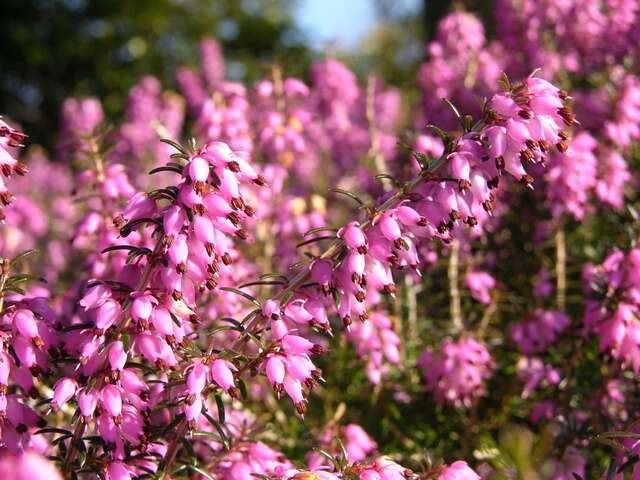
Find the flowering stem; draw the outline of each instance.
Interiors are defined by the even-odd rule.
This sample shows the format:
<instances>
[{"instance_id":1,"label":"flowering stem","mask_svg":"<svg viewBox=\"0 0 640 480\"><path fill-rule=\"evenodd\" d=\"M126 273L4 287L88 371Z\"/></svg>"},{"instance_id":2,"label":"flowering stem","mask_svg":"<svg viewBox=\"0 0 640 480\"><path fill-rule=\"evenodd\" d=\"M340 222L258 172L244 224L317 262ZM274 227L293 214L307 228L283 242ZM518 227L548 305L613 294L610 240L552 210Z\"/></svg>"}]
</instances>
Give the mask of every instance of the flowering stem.
<instances>
[{"instance_id":1,"label":"flowering stem","mask_svg":"<svg viewBox=\"0 0 640 480\"><path fill-rule=\"evenodd\" d=\"M96 180L97 186L101 186L105 180L105 176L103 160L102 156L99 151L99 147L95 137L91 136L88 140L89 148L89 155L93 161L96 173Z\"/></svg>"},{"instance_id":2,"label":"flowering stem","mask_svg":"<svg viewBox=\"0 0 640 480\"><path fill-rule=\"evenodd\" d=\"M555 267L556 275L556 302L559 310L564 311L566 307L566 257L566 241L564 228L560 225L557 230L555 235L556 257L556 263Z\"/></svg>"},{"instance_id":3,"label":"flowering stem","mask_svg":"<svg viewBox=\"0 0 640 480\"><path fill-rule=\"evenodd\" d=\"M375 119L375 76L370 76L368 80L366 94L366 116L369 130L370 142L369 156L373 159L376 170L378 174L386 173L386 169L385 160L380 150L380 142ZM384 183L385 190L389 189L388 181Z\"/></svg>"},{"instance_id":4,"label":"flowering stem","mask_svg":"<svg viewBox=\"0 0 640 480\"><path fill-rule=\"evenodd\" d=\"M168 447L163 461L163 474L161 478L166 479L170 478L170 472L177 453L179 449L181 439L184 438L187 432L188 424L186 421L182 421L177 429L175 438Z\"/></svg>"},{"instance_id":5,"label":"flowering stem","mask_svg":"<svg viewBox=\"0 0 640 480\"><path fill-rule=\"evenodd\" d=\"M146 287L153 269L156 265L156 259L158 254L161 250L163 237L160 236L153 251L148 258L148 262L135 291L143 291ZM75 430L71 441L70 446L64 461L65 470L74 458L75 454L75 444L80 438L84 431L84 426L79 416L79 422ZM130 323L131 319L128 315L129 309L127 304L127 308L124 308L121 315L121 319L126 319L119 328L119 333L126 331ZM104 375L101 375L96 382L94 389L100 389L104 380ZM97 372L101 372L108 362L108 358L105 358L103 366Z\"/></svg>"},{"instance_id":6,"label":"flowering stem","mask_svg":"<svg viewBox=\"0 0 640 480\"><path fill-rule=\"evenodd\" d=\"M442 167L447 161L447 151L446 153L430 164L428 168L424 170L418 175L407 183L372 212L370 218L363 222L360 227L363 231L372 225L373 218L395 207L403 198L411 193L417 187L425 182L433 179L434 173ZM292 278L287 287L280 292L275 298L279 300L306 282L310 273L310 262ZM334 259L342 253L345 246L344 240L340 239L334 242L326 251L319 256L320 259Z\"/></svg>"},{"instance_id":7,"label":"flowering stem","mask_svg":"<svg viewBox=\"0 0 640 480\"><path fill-rule=\"evenodd\" d=\"M69 443L69 447L68 452L65 458L63 466L63 471L66 471L73 458L75 454L76 447L75 446L76 442L80 439L84 432L84 424L79 416L79 421L75 428L71 442Z\"/></svg>"},{"instance_id":8,"label":"flowering stem","mask_svg":"<svg viewBox=\"0 0 640 480\"><path fill-rule=\"evenodd\" d=\"M484 311L483 315L479 324L476 336L477 340L482 340L485 335L491 319L497 310L499 298L499 294L497 291L493 293L490 303Z\"/></svg>"},{"instance_id":9,"label":"flowering stem","mask_svg":"<svg viewBox=\"0 0 640 480\"><path fill-rule=\"evenodd\" d=\"M416 284L410 275L406 275L404 279L405 291L406 291L407 313L407 320L408 326L407 333L408 337L407 339L407 349L410 349L413 344L418 338L418 334L417 327L418 323L417 302L417 295L420 284Z\"/></svg>"},{"instance_id":10,"label":"flowering stem","mask_svg":"<svg viewBox=\"0 0 640 480\"><path fill-rule=\"evenodd\" d=\"M459 239L454 239L451 244L451 248L448 271L450 298L450 311L453 333L460 333L463 329L463 325L461 309L461 303L459 287L459 265L460 243Z\"/></svg>"},{"instance_id":11,"label":"flowering stem","mask_svg":"<svg viewBox=\"0 0 640 480\"><path fill-rule=\"evenodd\" d=\"M0 258L0 313L2 313L4 306L4 295L3 293L5 284L9 277L9 271L10 262L8 259Z\"/></svg>"},{"instance_id":12,"label":"flowering stem","mask_svg":"<svg viewBox=\"0 0 640 480\"><path fill-rule=\"evenodd\" d=\"M276 107L279 112L285 114L286 106L284 94L284 86L282 72L281 67L275 64L272 68L272 74L276 100Z\"/></svg>"}]
</instances>

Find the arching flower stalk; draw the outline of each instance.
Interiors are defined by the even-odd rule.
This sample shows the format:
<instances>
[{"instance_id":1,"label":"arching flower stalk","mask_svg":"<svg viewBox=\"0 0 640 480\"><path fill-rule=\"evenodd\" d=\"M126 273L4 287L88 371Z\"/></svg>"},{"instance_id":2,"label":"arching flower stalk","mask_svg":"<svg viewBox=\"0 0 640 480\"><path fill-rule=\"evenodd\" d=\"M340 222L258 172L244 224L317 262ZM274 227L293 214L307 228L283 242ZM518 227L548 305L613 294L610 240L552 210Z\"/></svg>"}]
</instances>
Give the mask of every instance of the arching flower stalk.
<instances>
[{"instance_id":1,"label":"arching flower stalk","mask_svg":"<svg viewBox=\"0 0 640 480\"><path fill-rule=\"evenodd\" d=\"M521 83L513 86L504 78L505 91L494 96L486 105L482 119L473 125L470 117L460 118L465 133L458 139L445 138L447 147L439 159L423 164L421 172L397 190L386 195L376 204L363 206L366 217L360 221L353 221L338 230L333 245L309 261L300 262L298 271L274 297L262 304L262 316L255 316L250 327L255 330L269 327L272 341L280 346L261 363L277 393L286 391L302 415L307 408L304 387L312 388L320 377L318 371L310 364L300 373L291 355L311 353L317 347L312 342L299 340L298 330L310 327L326 331L330 330L328 317L334 310L347 328L355 321L367 321L368 315L367 306L381 294L394 296L396 290L392 269L417 269L419 262L417 248L419 242L436 238L449 242L456 234L456 227L461 223L475 229L492 211L501 178L505 172L531 188L533 179L525 168L533 164L543 165L551 149L567 150L569 135L566 129L575 123L572 112L565 104L566 94L544 80L531 76ZM313 229L310 234L317 234L322 229ZM261 324L262 319L268 319L268 325ZM296 340L293 349L291 338Z\"/></svg>"}]
</instances>

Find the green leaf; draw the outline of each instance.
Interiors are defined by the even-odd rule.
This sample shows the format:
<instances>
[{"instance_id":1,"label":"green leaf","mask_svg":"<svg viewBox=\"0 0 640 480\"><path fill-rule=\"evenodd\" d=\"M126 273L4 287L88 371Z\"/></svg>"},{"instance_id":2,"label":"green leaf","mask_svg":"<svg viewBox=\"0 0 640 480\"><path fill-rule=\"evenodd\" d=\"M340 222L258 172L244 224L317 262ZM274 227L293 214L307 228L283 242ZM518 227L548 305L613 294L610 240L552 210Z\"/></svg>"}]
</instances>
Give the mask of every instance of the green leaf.
<instances>
[{"instance_id":1,"label":"green leaf","mask_svg":"<svg viewBox=\"0 0 640 480\"><path fill-rule=\"evenodd\" d=\"M600 437L613 438L627 438L636 439L640 438L640 434L631 432L623 431L611 431L600 435L602 436Z\"/></svg>"},{"instance_id":2,"label":"green leaf","mask_svg":"<svg viewBox=\"0 0 640 480\"><path fill-rule=\"evenodd\" d=\"M220 289L224 291L228 291L229 292L234 293L243 297L255 304L256 306L261 308L261 304L260 303L256 298L249 294L238 289L231 287L221 287Z\"/></svg>"},{"instance_id":3,"label":"green leaf","mask_svg":"<svg viewBox=\"0 0 640 480\"><path fill-rule=\"evenodd\" d=\"M10 266L13 266L21 261L25 260L27 258L32 255L40 253L38 249L31 249L26 251L19 254L10 261Z\"/></svg>"},{"instance_id":4,"label":"green leaf","mask_svg":"<svg viewBox=\"0 0 640 480\"><path fill-rule=\"evenodd\" d=\"M197 456L193 447L189 441L185 438L181 438L180 440L183 446L188 453L190 457L195 458L193 459L197 458Z\"/></svg>"},{"instance_id":5,"label":"green leaf","mask_svg":"<svg viewBox=\"0 0 640 480\"><path fill-rule=\"evenodd\" d=\"M330 240L334 240L337 238L334 234L330 236L329 235L325 236L315 237L301 242L296 245L296 249L319 241Z\"/></svg>"},{"instance_id":6,"label":"green leaf","mask_svg":"<svg viewBox=\"0 0 640 480\"><path fill-rule=\"evenodd\" d=\"M442 98L442 101L446 104L447 104L454 114L456 118L461 124L462 126L462 116L457 108L450 100L446 98Z\"/></svg>"},{"instance_id":7,"label":"green leaf","mask_svg":"<svg viewBox=\"0 0 640 480\"><path fill-rule=\"evenodd\" d=\"M35 433L36 434L52 433L56 433L73 436L71 435L73 435L71 431L65 429L53 427L48 427L37 430Z\"/></svg>"},{"instance_id":8,"label":"green leaf","mask_svg":"<svg viewBox=\"0 0 640 480\"><path fill-rule=\"evenodd\" d=\"M178 143L170 139L165 138L161 138L160 141L167 144L171 146L181 153L187 155L187 151Z\"/></svg>"},{"instance_id":9,"label":"green leaf","mask_svg":"<svg viewBox=\"0 0 640 480\"><path fill-rule=\"evenodd\" d=\"M388 174L383 173L381 174L376 174L374 178L379 181L386 180L390 181L396 188L400 186L400 182L394 177Z\"/></svg>"},{"instance_id":10,"label":"green leaf","mask_svg":"<svg viewBox=\"0 0 640 480\"><path fill-rule=\"evenodd\" d=\"M241 397L246 400L248 398L246 386L243 380L242 379L238 379L237 384L238 382L238 387L240 391Z\"/></svg>"},{"instance_id":11,"label":"green leaf","mask_svg":"<svg viewBox=\"0 0 640 480\"><path fill-rule=\"evenodd\" d=\"M169 172L173 173L182 174L182 169L180 168L175 167L171 166L161 166L163 167L158 167L153 169L148 172L149 175L151 175L162 172Z\"/></svg>"},{"instance_id":12,"label":"green leaf","mask_svg":"<svg viewBox=\"0 0 640 480\"><path fill-rule=\"evenodd\" d=\"M117 245L111 246L106 248L101 251L102 254L107 253L113 251L123 250L127 250L133 252L139 252L142 254L148 255L152 253L151 249L144 247L140 247L132 245Z\"/></svg>"},{"instance_id":13,"label":"green leaf","mask_svg":"<svg viewBox=\"0 0 640 480\"><path fill-rule=\"evenodd\" d=\"M217 407L220 423L225 423L225 407L222 399L219 393L215 392L214 396Z\"/></svg>"},{"instance_id":14,"label":"green leaf","mask_svg":"<svg viewBox=\"0 0 640 480\"><path fill-rule=\"evenodd\" d=\"M187 469L188 468L198 473L203 476L209 480L215 480L212 476L200 468L194 465L187 465Z\"/></svg>"},{"instance_id":15,"label":"green leaf","mask_svg":"<svg viewBox=\"0 0 640 480\"><path fill-rule=\"evenodd\" d=\"M360 204L360 205L364 205L364 203L357 195L352 192L340 188L334 187L329 189L330 192L338 193L346 196L354 200Z\"/></svg>"},{"instance_id":16,"label":"green leaf","mask_svg":"<svg viewBox=\"0 0 640 480\"><path fill-rule=\"evenodd\" d=\"M204 411L203 410L202 414L217 431L221 439L226 450L230 449L229 448L229 444L228 439L226 435L219 422L214 419L208 412Z\"/></svg>"},{"instance_id":17,"label":"green leaf","mask_svg":"<svg viewBox=\"0 0 640 480\"><path fill-rule=\"evenodd\" d=\"M445 144L448 143L449 139L449 135L443 130L439 127L435 125L429 123L426 127L434 132Z\"/></svg>"},{"instance_id":18,"label":"green leaf","mask_svg":"<svg viewBox=\"0 0 640 480\"><path fill-rule=\"evenodd\" d=\"M288 283L289 279L285 276L281 274L277 273L267 273L259 276L259 279L277 278L282 280L284 282Z\"/></svg>"},{"instance_id":19,"label":"green leaf","mask_svg":"<svg viewBox=\"0 0 640 480\"><path fill-rule=\"evenodd\" d=\"M122 340L124 349L125 351L129 351L131 344L131 335L130 337L129 333L124 333L122 336Z\"/></svg>"},{"instance_id":20,"label":"green leaf","mask_svg":"<svg viewBox=\"0 0 640 480\"><path fill-rule=\"evenodd\" d=\"M511 90L511 84L509 78L505 72L502 72L501 78L500 78L499 82L499 86L503 92L508 92Z\"/></svg>"},{"instance_id":21,"label":"green leaf","mask_svg":"<svg viewBox=\"0 0 640 480\"><path fill-rule=\"evenodd\" d=\"M613 480L614 477L616 473L617 467L617 460L614 458L612 458L609 464L609 466L607 470L606 477L607 480Z\"/></svg>"},{"instance_id":22,"label":"green leaf","mask_svg":"<svg viewBox=\"0 0 640 480\"><path fill-rule=\"evenodd\" d=\"M326 231L337 233L338 229L329 227L317 227L311 229L307 231L303 234L304 237L318 233Z\"/></svg>"},{"instance_id":23,"label":"green leaf","mask_svg":"<svg viewBox=\"0 0 640 480\"><path fill-rule=\"evenodd\" d=\"M286 283L280 280L257 280L259 281L254 281L241 284L238 288L244 288L252 286L260 286L281 285L286 285Z\"/></svg>"}]
</instances>

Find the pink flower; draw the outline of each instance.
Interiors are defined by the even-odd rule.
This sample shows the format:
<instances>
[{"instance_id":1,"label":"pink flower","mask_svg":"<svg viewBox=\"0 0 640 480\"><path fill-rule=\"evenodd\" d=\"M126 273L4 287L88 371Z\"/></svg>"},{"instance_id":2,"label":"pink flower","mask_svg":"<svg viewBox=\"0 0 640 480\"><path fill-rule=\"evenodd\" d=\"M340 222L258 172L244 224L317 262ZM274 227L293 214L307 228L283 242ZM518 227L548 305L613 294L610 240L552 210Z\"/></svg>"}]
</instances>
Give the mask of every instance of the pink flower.
<instances>
[{"instance_id":1,"label":"pink flower","mask_svg":"<svg viewBox=\"0 0 640 480\"><path fill-rule=\"evenodd\" d=\"M471 291L473 298L482 303L487 304L491 303L491 290L495 289L496 283L495 279L486 272L478 271L474 271L466 274L465 279L466 285Z\"/></svg>"},{"instance_id":2,"label":"pink flower","mask_svg":"<svg viewBox=\"0 0 640 480\"><path fill-rule=\"evenodd\" d=\"M486 394L484 383L491 375L493 368L493 362L487 349L483 344L470 337L463 337L456 341L449 339L444 340L439 351L425 350L418 361L418 365L424 372L427 390L433 393L438 403L450 403L457 407L469 407L480 397Z\"/></svg>"},{"instance_id":3,"label":"pink flower","mask_svg":"<svg viewBox=\"0 0 640 480\"><path fill-rule=\"evenodd\" d=\"M2 471L3 479L10 480L62 480L62 477L52 463L36 453L28 451L20 455L16 456L6 453L0 457L0 473Z\"/></svg>"},{"instance_id":4,"label":"pink flower","mask_svg":"<svg viewBox=\"0 0 640 480\"><path fill-rule=\"evenodd\" d=\"M479 480L482 478L468 466L466 462L462 461L457 461L445 467L443 471L438 475L438 480Z\"/></svg>"},{"instance_id":5,"label":"pink flower","mask_svg":"<svg viewBox=\"0 0 640 480\"><path fill-rule=\"evenodd\" d=\"M54 391L53 398L51 402L51 406L53 410L57 410L63 406L68 401L73 397L76 391L77 387L77 382L69 378L63 378L58 381L54 387Z\"/></svg>"},{"instance_id":6,"label":"pink flower","mask_svg":"<svg viewBox=\"0 0 640 480\"><path fill-rule=\"evenodd\" d=\"M220 359L215 359L211 365L210 369L213 380L226 392L233 396L237 394L234 384L233 370L236 368L228 361Z\"/></svg>"},{"instance_id":7,"label":"pink flower","mask_svg":"<svg viewBox=\"0 0 640 480\"><path fill-rule=\"evenodd\" d=\"M524 353L529 354L545 351L550 345L554 344L561 333L568 328L570 324L570 320L568 316L562 312L558 311L537 309L527 318L519 322L512 327L512 338L518 345Z\"/></svg>"}]
</instances>

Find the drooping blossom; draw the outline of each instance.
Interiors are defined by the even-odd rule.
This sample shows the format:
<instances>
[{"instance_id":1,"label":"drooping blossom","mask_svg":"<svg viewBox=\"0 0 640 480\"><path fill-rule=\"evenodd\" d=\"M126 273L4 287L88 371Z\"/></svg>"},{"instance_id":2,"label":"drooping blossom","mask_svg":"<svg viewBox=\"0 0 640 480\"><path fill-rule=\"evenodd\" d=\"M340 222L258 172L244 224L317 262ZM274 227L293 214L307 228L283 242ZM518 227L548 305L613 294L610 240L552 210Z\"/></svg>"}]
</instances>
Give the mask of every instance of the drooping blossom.
<instances>
[{"instance_id":1,"label":"drooping blossom","mask_svg":"<svg viewBox=\"0 0 640 480\"><path fill-rule=\"evenodd\" d=\"M53 464L41 455L33 452L26 452L18 455L8 454L6 453L0 456L0 472L2 472L2 478L6 480L62 480L63 477Z\"/></svg>"}]
</instances>

